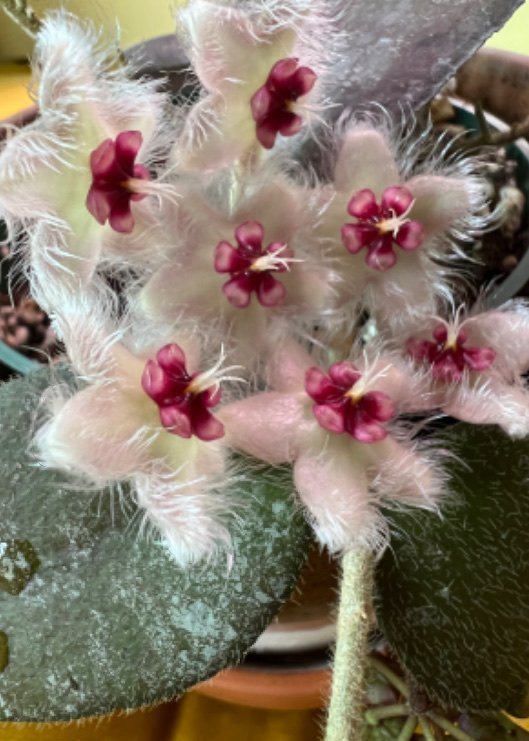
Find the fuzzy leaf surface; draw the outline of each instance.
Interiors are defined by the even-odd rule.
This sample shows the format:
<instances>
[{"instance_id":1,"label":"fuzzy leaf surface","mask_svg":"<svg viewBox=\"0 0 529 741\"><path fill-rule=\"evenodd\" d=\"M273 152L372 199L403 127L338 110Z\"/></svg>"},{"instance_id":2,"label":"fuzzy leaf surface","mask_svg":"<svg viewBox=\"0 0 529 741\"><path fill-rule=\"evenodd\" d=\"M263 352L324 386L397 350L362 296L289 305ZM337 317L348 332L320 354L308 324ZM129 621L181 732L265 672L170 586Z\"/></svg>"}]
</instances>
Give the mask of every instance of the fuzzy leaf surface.
<instances>
[{"instance_id":1,"label":"fuzzy leaf surface","mask_svg":"<svg viewBox=\"0 0 529 741\"><path fill-rule=\"evenodd\" d=\"M460 459L452 464L451 498L444 504L442 518L434 514L416 511L391 514L392 542L378 565L376 576L377 612L382 629L406 669L426 692L440 704L456 709L471 711L519 708L529 682L529 538L526 531L529 518L529 442L511 440L497 428L457 424L447 430L445 443Z\"/></svg>"},{"instance_id":2,"label":"fuzzy leaf surface","mask_svg":"<svg viewBox=\"0 0 529 741\"><path fill-rule=\"evenodd\" d=\"M340 26L347 31L347 47L344 52L342 65L333 76L333 100L339 100L354 110L376 102L398 114L401 104L410 104L415 109L426 103L453 76L456 71L483 43L488 37L502 26L523 0L378 0L374 3L356 0L345 5Z\"/></svg>"}]
</instances>

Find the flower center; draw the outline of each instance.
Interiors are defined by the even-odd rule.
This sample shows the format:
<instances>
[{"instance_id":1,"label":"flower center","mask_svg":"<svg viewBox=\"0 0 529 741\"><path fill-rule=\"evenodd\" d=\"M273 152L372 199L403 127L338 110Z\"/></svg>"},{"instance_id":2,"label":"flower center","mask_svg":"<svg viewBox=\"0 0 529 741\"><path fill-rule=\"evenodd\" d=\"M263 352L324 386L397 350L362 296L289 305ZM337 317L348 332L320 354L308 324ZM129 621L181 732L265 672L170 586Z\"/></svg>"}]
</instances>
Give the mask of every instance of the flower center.
<instances>
[{"instance_id":1,"label":"flower center","mask_svg":"<svg viewBox=\"0 0 529 741\"><path fill-rule=\"evenodd\" d=\"M108 222L112 229L121 233L130 233L134 227L134 219L131 209L131 202L143 199L146 195L146 182L150 180L150 174L144 166L134 163L143 140L140 131L126 131L120 133L115 140L109 139L102 142L90 155L90 167L92 175L92 183L87 196L86 205L89 211L102 226Z\"/></svg>"},{"instance_id":2,"label":"flower center","mask_svg":"<svg viewBox=\"0 0 529 741\"><path fill-rule=\"evenodd\" d=\"M225 380L235 380L226 374L234 368L221 368L225 356L220 357L219 362L209 370L191 375L187 372L185 353L176 343L163 346L156 355L156 360L148 360L142 377L142 387L149 397L158 405L161 423L168 432L188 439L193 435L204 441L211 441L224 436L224 428L220 421L209 411L218 405L221 399L220 383Z\"/></svg>"},{"instance_id":3,"label":"flower center","mask_svg":"<svg viewBox=\"0 0 529 741\"><path fill-rule=\"evenodd\" d=\"M339 434L346 433L361 442L374 442L384 439L387 434L384 424L392 418L395 413L392 401L385 393L368 389L368 384L357 367L349 361L343 361L334 364L329 368L328 375L318 368L311 368L307 371L305 379L305 390L314 403L312 410L320 426L330 432Z\"/></svg>"},{"instance_id":4,"label":"flower center","mask_svg":"<svg viewBox=\"0 0 529 741\"><path fill-rule=\"evenodd\" d=\"M290 265L300 261L294 258L292 250L284 243L278 242L271 243L268 247L263 248L264 230L262 224L256 221L248 221L240 225L235 232L237 247L226 241L219 242L215 249L214 262L215 270L219 273L227 273L232 276L223 286L223 293L231 304L238 308L246 308L250 303L252 293L256 294L258 302L263 306L270 308L280 305L286 298L286 288L272 275L290 270Z\"/></svg>"},{"instance_id":5,"label":"flower center","mask_svg":"<svg viewBox=\"0 0 529 741\"><path fill-rule=\"evenodd\" d=\"M256 137L263 147L269 149L274 146L277 134L285 136L291 136L298 133L303 123L301 117L297 112L296 102L311 91L316 81L316 74L308 67L298 66L298 58L285 58L275 63L270 72L265 83L252 97L250 103L253 118L256 123Z\"/></svg>"},{"instance_id":6,"label":"flower center","mask_svg":"<svg viewBox=\"0 0 529 741\"><path fill-rule=\"evenodd\" d=\"M416 250L424 240L424 229L418 221L410 219L409 215L415 203L412 193L406 187L392 186L384 190L380 204L376 199L375 194L369 189L360 190L351 197L347 209L350 215L356 218L356 222L343 225L341 231L342 242L349 252L354 255L367 247L366 263L372 268L379 271L389 270L395 263L397 258L394 249L395 244L402 249L408 251Z\"/></svg>"},{"instance_id":7,"label":"flower center","mask_svg":"<svg viewBox=\"0 0 529 741\"><path fill-rule=\"evenodd\" d=\"M407 218L415 202L414 198L405 212L400 215L397 214L393 208L389 209L390 216L388 218L373 222L381 234L392 234L393 238L396 239L400 230L403 225L411 222L411 219Z\"/></svg>"},{"instance_id":8,"label":"flower center","mask_svg":"<svg viewBox=\"0 0 529 741\"><path fill-rule=\"evenodd\" d=\"M437 325L433 332L433 341L424 339L410 338L406 345L408 354L417 362L424 364L430 364L433 376L436 380L449 383L461 381L465 372L479 372L487 370L495 360L496 353L492 348L484 347L467 347L467 333L462 329L457 329L443 322Z\"/></svg>"}]
</instances>

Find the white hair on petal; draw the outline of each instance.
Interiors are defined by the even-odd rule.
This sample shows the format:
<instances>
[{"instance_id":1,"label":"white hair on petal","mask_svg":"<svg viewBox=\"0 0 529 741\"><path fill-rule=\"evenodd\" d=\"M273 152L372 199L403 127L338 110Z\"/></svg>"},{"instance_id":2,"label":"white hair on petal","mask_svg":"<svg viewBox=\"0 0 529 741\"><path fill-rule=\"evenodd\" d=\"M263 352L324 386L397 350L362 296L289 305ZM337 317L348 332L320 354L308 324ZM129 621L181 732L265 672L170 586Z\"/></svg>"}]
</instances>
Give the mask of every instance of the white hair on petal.
<instances>
[{"instance_id":1,"label":"white hair on petal","mask_svg":"<svg viewBox=\"0 0 529 741\"><path fill-rule=\"evenodd\" d=\"M80 235L73 233L71 225L61 212L61 205L54 200L55 186L47 185L48 173L58 177L67 173L70 177L80 165L76 163L77 135L83 137L90 129L82 130L83 118L88 113L101 129L103 138L114 137L121 131L139 128L143 135L141 161L160 176L148 185L154 196L135 208L141 222L143 213L149 223L152 201L177 200L177 189L167 179L161 163L172 138L170 119L172 115L168 95L159 91L160 81L133 80L134 66L117 65L117 47L110 50L90 23L80 21L61 9L48 15L37 37L33 62L34 84L38 89L39 115L35 121L7 138L0 151L0 217L5 219L12 237L25 229L29 236L26 242L44 257L32 270L43 285L51 280L75 286L72 276L90 277L110 229L102 229L94 223L94 232L84 247L86 254L78 254ZM79 203L79 210L85 209L84 201ZM138 260L142 254L139 249L135 254ZM68 196L74 199L80 197L76 193ZM143 252L150 250L146 241Z\"/></svg>"},{"instance_id":2,"label":"white hair on petal","mask_svg":"<svg viewBox=\"0 0 529 741\"><path fill-rule=\"evenodd\" d=\"M152 536L153 533L161 535L162 541L180 566L210 558L221 548L230 549L231 537L226 526L227 517L234 503L227 500L216 481L200 479L182 482L175 473L154 466L147 474L136 475L134 483L138 504L144 511L140 531Z\"/></svg>"}]
</instances>

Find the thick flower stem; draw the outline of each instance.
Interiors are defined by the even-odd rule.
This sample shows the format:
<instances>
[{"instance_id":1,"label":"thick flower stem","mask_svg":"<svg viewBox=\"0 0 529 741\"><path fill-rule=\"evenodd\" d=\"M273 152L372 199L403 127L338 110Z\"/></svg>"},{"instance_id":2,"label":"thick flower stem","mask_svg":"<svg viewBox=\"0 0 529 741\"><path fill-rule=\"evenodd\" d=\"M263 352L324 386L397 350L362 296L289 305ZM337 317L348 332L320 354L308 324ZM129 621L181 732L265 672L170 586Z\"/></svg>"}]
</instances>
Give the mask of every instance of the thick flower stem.
<instances>
[{"instance_id":1,"label":"thick flower stem","mask_svg":"<svg viewBox=\"0 0 529 741\"><path fill-rule=\"evenodd\" d=\"M360 736L364 682L364 670L367 658L367 637L369 625L368 606L371 595L372 573L372 556L367 550L359 549L345 554L342 563L342 575L337 626L337 635L330 704L329 705L325 741L356 741Z\"/></svg>"},{"instance_id":2,"label":"thick flower stem","mask_svg":"<svg viewBox=\"0 0 529 741\"><path fill-rule=\"evenodd\" d=\"M37 34L41 27L41 23L30 6L28 5L26 0L0 0L0 7L27 33L33 37Z\"/></svg>"}]
</instances>

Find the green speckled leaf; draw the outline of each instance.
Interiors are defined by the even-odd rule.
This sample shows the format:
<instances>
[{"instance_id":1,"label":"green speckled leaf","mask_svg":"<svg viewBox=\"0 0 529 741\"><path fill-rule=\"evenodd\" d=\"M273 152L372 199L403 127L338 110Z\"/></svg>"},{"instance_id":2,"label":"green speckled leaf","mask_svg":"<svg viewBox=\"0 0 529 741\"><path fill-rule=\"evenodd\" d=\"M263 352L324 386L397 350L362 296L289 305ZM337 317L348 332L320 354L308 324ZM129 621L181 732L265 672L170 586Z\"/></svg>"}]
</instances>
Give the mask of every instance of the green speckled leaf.
<instances>
[{"instance_id":1,"label":"green speckled leaf","mask_svg":"<svg viewBox=\"0 0 529 741\"><path fill-rule=\"evenodd\" d=\"M444 505L442 518L430 513L404 512L392 515L393 533L391 543L377 569L377 612L383 630L402 662L418 683L437 701L450 707L469 710L515 709L524 695L529 679L529 441L512 442L497 428L480 428L458 423L447 432L447 442L462 461L452 465L452 499Z\"/></svg>"},{"instance_id":2,"label":"green speckled leaf","mask_svg":"<svg viewBox=\"0 0 529 741\"><path fill-rule=\"evenodd\" d=\"M233 526L234 562L230 570L225 552L211 563L183 571L176 567L163 547L138 536L138 524L104 493L72 490L58 474L40 469L27 454L27 442L38 398L49 383L48 369L4 385L0 390L0 542L29 541L39 562L19 594L0 591L0 630L8 637L9 663L0 676L0 719L47 721L102 714L117 708L131 708L171 698L240 659L291 592L305 556L308 532L288 490L274 481L274 472L250 478L237 493L249 503Z\"/></svg>"}]
</instances>

